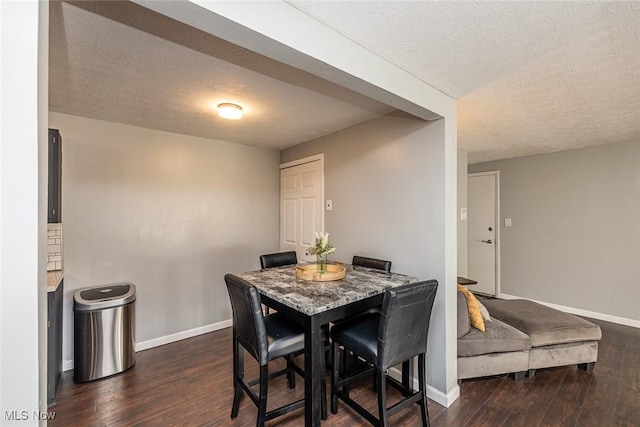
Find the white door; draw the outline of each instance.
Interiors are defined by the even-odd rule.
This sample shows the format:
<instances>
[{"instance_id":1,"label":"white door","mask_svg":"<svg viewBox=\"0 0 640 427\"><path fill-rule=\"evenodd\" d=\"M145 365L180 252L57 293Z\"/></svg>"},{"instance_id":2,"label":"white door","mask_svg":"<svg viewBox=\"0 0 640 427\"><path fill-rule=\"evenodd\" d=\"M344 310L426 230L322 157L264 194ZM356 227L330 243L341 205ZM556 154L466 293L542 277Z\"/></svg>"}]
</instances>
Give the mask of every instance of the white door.
<instances>
[{"instance_id":1,"label":"white door","mask_svg":"<svg viewBox=\"0 0 640 427\"><path fill-rule=\"evenodd\" d=\"M314 243L315 231L324 231L323 210L323 159L319 159L291 166L287 164L281 166L280 179L281 192L280 197L280 251L286 251L295 250L299 261L316 259L306 255L306 250Z\"/></svg>"},{"instance_id":2,"label":"white door","mask_svg":"<svg viewBox=\"0 0 640 427\"><path fill-rule=\"evenodd\" d=\"M468 175L468 277L479 282L475 285L468 286L471 291L491 295L497 295L499 291L499 272L498 265L499 256L497 240L499 236L498 223L498 180L499 176L497 171Z\"/></svg>"}]
</instances>

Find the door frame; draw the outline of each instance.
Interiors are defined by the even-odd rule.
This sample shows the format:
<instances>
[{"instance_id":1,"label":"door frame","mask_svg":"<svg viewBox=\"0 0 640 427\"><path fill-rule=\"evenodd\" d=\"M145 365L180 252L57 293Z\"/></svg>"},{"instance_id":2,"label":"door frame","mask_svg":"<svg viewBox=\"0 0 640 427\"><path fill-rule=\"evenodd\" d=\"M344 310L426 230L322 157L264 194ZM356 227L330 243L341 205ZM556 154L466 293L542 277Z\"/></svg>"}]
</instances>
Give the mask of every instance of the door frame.
<instances>
[{"instance_id":1,"label":"door frame","mask_svg":"<svg viewBox=\"0 0 640 427\"><path fill-rule=\"evenodd\" d=\"M318 154L298 159L288 162L279 164L279 170L293 167L320 160L321 173L321 177L320 177L322 209L321 210L321 225L322 231L324 234L325 226L325 205L324 164L324 153ZM281 187L282 183L279 183L279 228L282 221L282 201L281 197L282 193ZM279 229L278 246L281 251L282 234L283 230Z\"/></svg>"},{"instance_id":2,"label":"door frame","mask_svg":"<svg viewBox=\"0 0 640 427\"><path fill-rule=\"evenodd\" d=\"M493 171L470 173L467 174L467 178L483 176L495 176L495 243L494 247L495 253L495 296L499 298L501 295L501 277L500 272L501 270L500 265L501 265L500 254L501 236L500 234L502 225L500 219L500 171L498 170ZM467 248L469 248L469 243L467 240Z\"/></svg>"}]
</instances>

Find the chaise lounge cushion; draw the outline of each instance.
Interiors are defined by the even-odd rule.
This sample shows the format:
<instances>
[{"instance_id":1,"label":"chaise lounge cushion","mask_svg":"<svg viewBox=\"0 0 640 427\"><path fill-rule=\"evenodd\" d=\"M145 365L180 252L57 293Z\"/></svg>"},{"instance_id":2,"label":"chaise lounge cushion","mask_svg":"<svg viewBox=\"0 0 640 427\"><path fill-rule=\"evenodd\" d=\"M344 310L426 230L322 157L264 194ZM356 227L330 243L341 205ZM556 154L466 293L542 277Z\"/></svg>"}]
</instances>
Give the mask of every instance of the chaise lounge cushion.
<instances>
[{"instance_id":1,"label":"chaise lounge cushion","mask_svg":"<svg viewBox=\"0 0 640 427\"><path fill-rule=\"evenodd\" d=\"M520 331L496 319L485 324L485 332L482 332L477 329L472 327L469 333L458 339L458 357L464 357L474 356L492 353L497 353L521 351L528 351L531 347L529 337Z\"/></svg>"},{"instance_id":2,"label":"chaise lounge cushion","mask_svg":"<svg viewBox=\"0 0 640 427\"><path fill-rule=\"evenodd\" d=\"M516 299L518 300L486 300L485 305L492 317L508 324L529 335L531 342L531 347L537 347L576 342L601 340L601 331L599 326L576 316L550 308L528 300Z\"/></svg>"}]
</instances>

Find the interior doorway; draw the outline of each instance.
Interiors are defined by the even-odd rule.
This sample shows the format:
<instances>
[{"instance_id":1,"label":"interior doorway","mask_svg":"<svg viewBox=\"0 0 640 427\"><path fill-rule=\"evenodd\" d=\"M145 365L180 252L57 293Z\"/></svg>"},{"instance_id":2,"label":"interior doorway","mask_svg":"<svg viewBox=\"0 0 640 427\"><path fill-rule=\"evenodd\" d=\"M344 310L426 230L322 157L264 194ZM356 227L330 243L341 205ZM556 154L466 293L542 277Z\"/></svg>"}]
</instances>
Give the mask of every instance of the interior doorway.
<instances>
[{"instance_id":1,"label":"interior doorway","mask_svg":"<svg viewBox=\"0 0 640 427\"><path fill-rule=\"evenodd\" d=\"M469 290L487 295L500 296L500 272L499 265L500 261L499 244L500 239L499 188L499 171L492 171L468 174L468 276L479 282Z\"/></svg>"},{"instance_id":2,"label":"interior doorway","mask_svg":"<svg viewBox=\"0 0 640 427\"><path fill-rule=\"evenodd\" d=\"M324 231L324 190L323 155L317 155L280 165L280 251L296 251L298 260L312 260L316 258L305 255L307 248L313 245L316 231Z\"/></svg>"}]
</instances>

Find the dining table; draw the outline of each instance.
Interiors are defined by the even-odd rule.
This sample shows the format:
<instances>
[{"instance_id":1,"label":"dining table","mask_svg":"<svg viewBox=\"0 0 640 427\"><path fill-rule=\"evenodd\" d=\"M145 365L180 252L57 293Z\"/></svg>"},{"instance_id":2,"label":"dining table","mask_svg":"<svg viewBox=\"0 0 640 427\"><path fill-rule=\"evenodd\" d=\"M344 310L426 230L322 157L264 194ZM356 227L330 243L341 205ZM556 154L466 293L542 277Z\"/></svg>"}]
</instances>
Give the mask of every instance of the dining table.
<instances>
[{"instance_id":1,"label":"dining table","mask_svg":"<svg viewBox=\"0 0 640 427\"><path fill-rule=\"evenodd\" d=\"M387 289L419 281L416 277L364 267L342 264L345 268L345 278L333 281L316 281L297 278L295 265L284 266L236 274L256 287L261 297L261 302L304 326L305 344L304 356L305 388L305 426L321 426L321 412L322 386L325 376L325 339L322 329L323 325L342 320L366 311L382 304L384 294ZM408 391L411 387L410 362L404 362L402 372L402 384Z\"/></svg>"}]
</instances>

